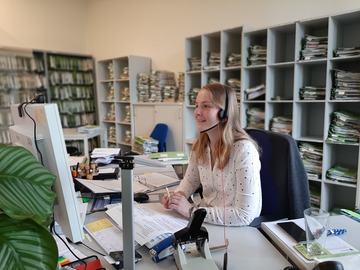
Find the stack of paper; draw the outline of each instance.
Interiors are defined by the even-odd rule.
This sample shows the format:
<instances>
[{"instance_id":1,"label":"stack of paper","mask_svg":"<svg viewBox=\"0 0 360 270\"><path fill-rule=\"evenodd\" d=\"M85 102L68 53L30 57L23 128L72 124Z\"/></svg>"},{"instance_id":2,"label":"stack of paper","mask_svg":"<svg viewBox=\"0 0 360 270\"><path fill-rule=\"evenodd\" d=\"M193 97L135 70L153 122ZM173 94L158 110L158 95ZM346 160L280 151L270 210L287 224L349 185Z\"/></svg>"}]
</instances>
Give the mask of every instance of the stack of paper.
<instances>
[{"instance_id":1,"label":"stack of paper","mask_svg":"<svg viewBox=\"0 0 360 270\"><path fill-rule=\"evenodd\" d=\"M322 164L323 150L321 146L317 144L304 142L300 142L299 145L299 149L300 155L304 164L307 174L309 180L320 180L321 178L322 168Z\"/></svg>"},{"instance_id":2,"label":"stack of paper","mask_svg":"<svg viewBox=\"0 0 360 270\"><path fill-rule=\"evenodd\" d=\"M264 100L266 88L265 90L265 84L261 84L259 85L258 85L248 88L244 90L245 95L245 99L247 100L260 99Z\"/></svg>"},{"instance_id":3,"label":"stack of paper","mask_svg":"<svg viewBox=\"0 0 360 270\"><path fill-rule=\"evenodd\" d=\"M334 57L341 57L352 56L356 56L360 54L360 47L339 47L335 49L334 48L333 55L334 53Z\"/></svg>"},{"instance_id":4,"label":"stack of paper","mask_svg":"<svg viewBox=\"0 0 360 270\"><path fill-rule=\"evenodd\" d=\"M203 67L204 70L210 70L219 69L220 67L220 53L218 52L208 52L207 55L207 63L208 65Z\"/></svg>"},{"instance_id":5,"label":"stack of paper","mask_svg":"<svg viewBox=\"0 0 360 270\"><path fill-rule=\"evenodd\" d=\"M290 117L284 116L277 116L279 117L274 117L271 119L270 126L270 130L275 132L279 132L287 134L291 134L292 130L292 120Z\"/></svg>"},{"instance_id":6,"label":"stack of paper","mask_svg":"<svg viewBox=\"0 0 360 270\"><path fill-rule=\"evenodd\" d=\"M264 46L257 45L253 45L248 48L249 57L247 58L248 64L248 66L252 66L266 64L267 52L267 48Z\"/></svg>"},{"instance_id":7,"label":"stack of paper","mask_svg":"<svg viewBox=\"0 0 360 270\"><path fill-rule=\"evenodd\" d=\"M134 145L132 151L133 151L139 154L148 154L156 152L158 152L158 141L148 136L143 136L135 135L134 141Z\"/></svg>"},{"instance_id":8,"label":"stack of paper","mask_svg":"<svg viewBox=\"0 0 360 270\"><path fill-rule=\"evenodd\" d=\"M189 71L197 71L201 70L201 57L190 57L189 59L188 57L188 62L190 67Z\"/></svg>"},{"instance_id":9,"label":"stack of paper","mask_svg":"<svg viewBox=\"0 0 360 270\"><path fill-rule=\"evenodd\" d=\"M336 181L348 183L356 183L357 181L357 170L353 168L346 167L339 165L335 165L335 166L327 170L327 174L326 175L328 179L336 180Z\"/></svg>"},{"instance_id":10,"label":"stack of paper","mask_svg":"<svg viewBox=\"0 0 360 270\"><path fill-rule=\"evenodd\" d=\"M241 66L241 54L239 53L231 53L227 56L226 65L228 67Z\"/></svg>"},{"instance_id":11,"label":"stack of paper","mask_svg":"<svg viewBox=\"0 0 360 270\"><path fill-rule=\"evenodd\" d=\"M81 126L77 128L77 131L80 133L92 133L98 131L102 130L101 129L100 126L94 125L84 125L86 126Z\"/></svg>"},{"instance_id":12,"label":"stack of paper","mask_svg":"<svg viewBox=\"0 0 360 270\"><path fill-rule=\"evenodd\" d=\"M332 116L333 118L328 132L328 136L327 141L331 142L346 143L358 143L360 135L360 114L352 113L344 111L335 111Z\"/></svg>"},{"instance_id":13,"label":"stack of paper","mask_svg":"<svg viewBox=\"0 0 360 270\"><path fill-rule=\"evenodd\" d=\"M121 153L121 149L119 148L96 148L92 151L91 156L91 158L95 160L93 160L94 163L109 164L113 161L114 157L120 155Z\"/></svg>"},{"instance_id":14,"label":"stack of paper","mask_svg":"<svg viewBox=\"0 0 360 270\"><path fill-rule=\"evenodd\" d=\"M336 70L332 70L332 80L331 99L336 100L360 100L360 72L352 72L341 70L334 69Z\"/></svg>"},{"instance_id":15,"label":"stack of paper","mask_svg":"<svg viewBox=\"0 0 360 270\"><path fill-rule=\"evenodd\" d=\"M247 128L255 128L264 129L265 127L265 113L263 108L257 107L250 107L246 110L247 120Z\"/></svg>"},{"instance_id":16,"label":"stack of paper","mask_svg":"<svg viewBox=\"0 0 360 270\"><path fill-rule=\"evenodd\" d=\"M302 40L300 55L300 60L309 60L327 58L328 38L327 36L318 36L306 35Z\"/></svg>"},{"instance_id":17,"label":"stack of paper","mask_svg":"<svg viewBox=\"0 0 360 270\"><path fill-rule=\"evenodd\" d=\"M323 100L325 99L326 87L324 86L305 86L301 88L300 87L299 95L301 100Z\"/></svg>"}]
</instances>

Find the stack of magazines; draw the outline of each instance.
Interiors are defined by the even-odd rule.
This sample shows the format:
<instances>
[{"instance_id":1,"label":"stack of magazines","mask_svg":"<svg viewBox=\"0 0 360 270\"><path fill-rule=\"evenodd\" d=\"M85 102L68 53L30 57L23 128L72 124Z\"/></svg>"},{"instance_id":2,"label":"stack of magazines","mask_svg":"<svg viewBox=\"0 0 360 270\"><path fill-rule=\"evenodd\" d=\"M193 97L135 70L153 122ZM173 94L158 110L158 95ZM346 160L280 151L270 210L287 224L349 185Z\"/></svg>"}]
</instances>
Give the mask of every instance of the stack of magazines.
<instances>
[{"instance_id":1,"label":"stack of magazines","mask_svg":"<svg viewBox=\"0 0 360 270\"><path fill-rule=\"evenodd\" d=\"M304 164L305 169L309 180L319 180L321 179L322 169L322 163L323 151L322 147L316 144L312 143L304 142L300 142L299 145L299 149L300 155Z\"/></svg>"},{"instance_id":2,"label":"stack of magazines","mask_svg":"<svg viewBox=\"0 0 360 270\"><path fill-rule=\"evenodd\" d=\"M272 118L270 124L270 130L275 132L279 132L287 134L291 134L292 130L292 120L290 117L284 116L278 116Z\"/></svg>"},{"instance_id":3,"label":"stack of magazines","mask_svg":"<svg viewBox=\"0 0 360 270\"><path fill-rule=\"evenodd\" d=\"M318 36L306 35L302 40L300 55L300 60L309 60L327 58L328 38L327 36Z\"/></svg>"},{"instance_id":4,"label":"stack of magazines","mask_svg":"<svg viewBox=\"0 0 360 270\"><path fill-rule=\"evenodd\" d=\"M352 72L341 70L334 69L336 70L332 70L332 84L333 86L331 90L331 100L360 100L360 73L356 72Z\"/></svg>"},{"instance_id":5,"label":"stack of magazines","mask_svg":"<svg viewBox=\"0 0 360 270\"><path fill-rule=\"evenodd\" d=\"M218 52L208 52L207 57L207 61L208 65L203 67L204 70L210 70L219 69L220 67L220 53Z\"/></svg>"},{"instance_id":6,"label":"stack of magazines","mask_svg":"<svg viewBox=\"0 0 360 270\"><path fill-rule=\"evenodd\" d=\"M200 71L201 69L201 57L192 57L188 58L189 67L190 67L189 71Z\"/></svg>"},{"instance_id":7,"label":"stack of magazines","mask_svg":"<svg viewBox=\"0 0 360 270\"><path fill-rule=\"evenodd\" d=\"M359 143L360 131L360 114L352 113L344 111L334 111L332 117L332 122L329 128L327 141L331 142L346 143Z\"/></svg>"},{"instance_id":8,"label":"stack of magazines","mask_svg":"<svg viewBox=\"0 0 360 270\"><path fill-rule=\"evenodd\" d=\"M326 175L328 179L336 180L336 181L348 183L356 183L357 181L357 170L352 168L345 167L340 165L335 165L335 166L327 170L327 174Z\"/></svg>"},{"instance_id":9,"label":"stack of magazines","mask_svg":"<svg viewBox=\"0 0 360 270\"><path fill-rule=\"evenodd\" d=\"M227 56L226 65L228 67L241 66L241 54L231 53Z\"/></svg>"},{"instance_id":10,"label":"stack of magazines","mask_svg":"<svg viewBox=\"0 0 360 270\"><path fill-rule=\"evenodd\" d=\"M323 100L325 99L326 87L324 86L305 86L301 88L300 89L299 95L301 100Z\"/></svg>"},{"instance_id":11,"label":"stack of magazines","mask_svg":"<svg viewBox=\"0 0 360 270\"><path fill-rule=\"evenodd\" d=\"M333 53L334 57L338 57L355 56L360 55L360 47L341 47L334 49Z\"/></svg>"},{"instance_id":12,"label":"stack of magazines","mask_svg":"<svg viewBox=\"0 0 360 270\"><path fill-rule=\"evenodd\" d=\"M253 45L248 48L249 57L247 58L248 66L252 66L266 64L267 52L267 48L264 46L257 45Z\"/></svg>"},{"instance_id":13,"label":"stack of magazines","mask_svg":"<svg viewBox=\"0 0 360 270\"><path fill-rule=\"evenodd\" d=\"M148 136L143 136L135 135L134 141L134 145L132 151L133 151L140 154L148 154L158 152L158 141Z\"/></svg>"},{"instance_id":14,"label":"stack of magazines","mask_svg":"<svg viewBox=\"0 0 360 270\"><path fill-rule=\"evenodd\" d=\"M246 110L247 128L253 128L264 129L265 127L265 113L263 108L255 107L250 107Z\"/></svg>"}]
</instances>

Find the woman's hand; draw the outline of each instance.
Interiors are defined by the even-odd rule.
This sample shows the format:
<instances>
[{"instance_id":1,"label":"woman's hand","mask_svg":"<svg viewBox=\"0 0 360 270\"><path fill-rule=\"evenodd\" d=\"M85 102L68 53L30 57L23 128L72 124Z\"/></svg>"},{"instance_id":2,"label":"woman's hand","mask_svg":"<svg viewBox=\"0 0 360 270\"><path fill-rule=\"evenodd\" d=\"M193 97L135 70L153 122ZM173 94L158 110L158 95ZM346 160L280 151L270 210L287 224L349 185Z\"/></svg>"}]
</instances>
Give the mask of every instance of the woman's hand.
<instances>
[{"instance_id":1,"label":"woman's hand","mask_svg":"<svg viewBox=\"0 0 360 270\"><path fill-rule=\"evenodd\" d=\"M164 203L162 202L165 207L169 209L175 210L182 215L188 218L189 218L189 210L192 205L187 199L182 192L171 193L170 197L166 195L162 198L164 198Z\"/></svg>"}]
</instances>

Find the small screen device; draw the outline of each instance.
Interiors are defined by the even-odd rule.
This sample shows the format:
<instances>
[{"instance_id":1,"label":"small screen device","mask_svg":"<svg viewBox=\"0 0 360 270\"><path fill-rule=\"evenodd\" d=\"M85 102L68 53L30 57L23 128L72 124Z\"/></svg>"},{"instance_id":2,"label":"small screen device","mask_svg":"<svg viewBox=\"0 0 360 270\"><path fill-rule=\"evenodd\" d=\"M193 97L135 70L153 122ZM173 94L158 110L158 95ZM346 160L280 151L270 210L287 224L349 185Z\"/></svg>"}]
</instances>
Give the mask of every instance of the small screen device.
<instances>
[{"instance_id":1,"label":"small screen device","mask_svg":"<svg viewBox=\"0 0 360 270\"><path fill-rule=\"evenodd\" d=\"M300 227L295 223L291 221L287 221L289 222L280 222L276 224L279 226L287 233L297 242L307 241L306 240L306 235L305 230Z\"/></svg>"}]
</instances>

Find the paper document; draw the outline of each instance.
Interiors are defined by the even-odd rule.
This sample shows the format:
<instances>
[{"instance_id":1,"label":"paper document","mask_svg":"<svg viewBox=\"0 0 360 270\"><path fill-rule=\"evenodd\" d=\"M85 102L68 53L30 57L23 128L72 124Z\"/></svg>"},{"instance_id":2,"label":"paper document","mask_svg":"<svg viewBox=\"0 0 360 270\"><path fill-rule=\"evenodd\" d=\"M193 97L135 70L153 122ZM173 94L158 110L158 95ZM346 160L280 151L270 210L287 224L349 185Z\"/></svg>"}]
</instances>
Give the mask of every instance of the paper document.
<instances>
[{"instance_id":1,"label":"paper document","mask_svg":"<svg viewBox=\"0 0 360 270\"><path fill-rule=\"evenodd\" d=\"M160 235L166 233L174 233L183 228L187 226L188 220L181 216L168 209L165 209L163 205L159 203L148 203L144 204L134 204L134 239L138 244L143 245ZM107 214L117 223L120 228L122 228L122 205L120 204L106 211Z\"/></svg>"}]
</instances>

